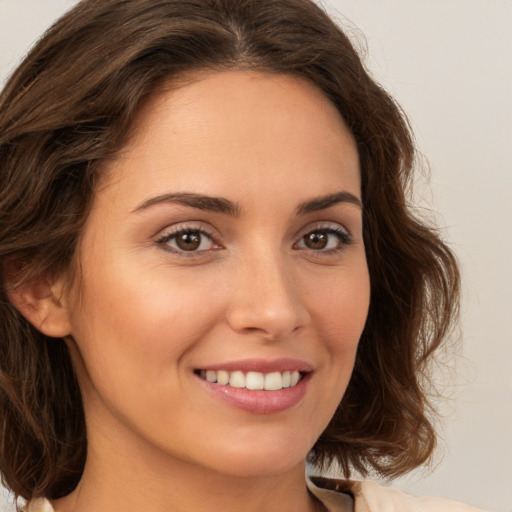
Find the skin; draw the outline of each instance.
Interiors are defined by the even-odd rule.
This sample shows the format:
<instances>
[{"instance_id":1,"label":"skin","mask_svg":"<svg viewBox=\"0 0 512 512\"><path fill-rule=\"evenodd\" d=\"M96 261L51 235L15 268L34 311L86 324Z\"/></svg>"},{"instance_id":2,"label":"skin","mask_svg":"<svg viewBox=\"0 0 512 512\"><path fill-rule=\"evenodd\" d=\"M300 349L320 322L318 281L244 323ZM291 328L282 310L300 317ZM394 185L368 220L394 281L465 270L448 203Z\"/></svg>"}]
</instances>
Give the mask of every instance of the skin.
<instances>
[{"instance_id":1,"label":"skin","mask_svg":"<svg viewBox=\"0 0 512 512\"><path fill-rule=\"evenodd\" d=\"M233 71L197 75L185 86L164 88L146 103L136 119L133 134L116 159L105 165L105 178L98 189L79 246L80 276L70 291L60 282L53 283L52 294L59 294L59 314L48 314L47 329L66 334L83 393L88 433L88 457L83 479L73 494L53 503L57 512L142 511L317 511L318 503L308 494L304 482L304 459L331 418L347 387L369 304L369 280L362 234L362 209L347 194L360 199L360 173L356 146L338 111L313 84L289 76ZM208 392L194 371L205 366L250 358L269 360L286 357L308 362L312 370L304 397L290 409L274 414L255 414L227 404ZM237 206L237 216L153 198L176 193L191 193L224 198ZM199 251L182 251L170 236L176 228L203 230ZM297 213L301 203L343 192L342 200L314 211ZM327 237L327 249L309 248L303 237L310 232ZM351 240L329 233L329 229L338 229Z\"/></svg>"}]
</instances>

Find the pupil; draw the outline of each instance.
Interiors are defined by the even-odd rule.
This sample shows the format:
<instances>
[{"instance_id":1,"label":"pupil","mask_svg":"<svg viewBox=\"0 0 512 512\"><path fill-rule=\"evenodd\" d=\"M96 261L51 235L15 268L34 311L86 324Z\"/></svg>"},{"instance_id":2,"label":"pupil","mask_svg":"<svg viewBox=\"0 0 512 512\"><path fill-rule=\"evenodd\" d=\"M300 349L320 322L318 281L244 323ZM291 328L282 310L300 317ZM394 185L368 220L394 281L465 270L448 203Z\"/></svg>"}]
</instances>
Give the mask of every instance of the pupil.
<instances>
[{"instance_id":1,"label":"pupil","mask_svg":"<svg viewBox=\"0 0 512 512\"><path fill-rule=\"evenodd\" d=\"M178 237L176 242L179 247L183 250L190 251L197 249L200 245L201 241L200 234L196 233L183 233Z\"/></svg>"},{"instance_id":2,"label":"pupil","mask_svg":"<svg viewBox=\"0 0 512 512\"><path fill-rule=\"evenodd\" d=\"M305 240L306 246L311 249L322 249L326 247L328 240L327 234L322 232L309 233L311 234L306 235Z\"/></svg>"}]
</instances>

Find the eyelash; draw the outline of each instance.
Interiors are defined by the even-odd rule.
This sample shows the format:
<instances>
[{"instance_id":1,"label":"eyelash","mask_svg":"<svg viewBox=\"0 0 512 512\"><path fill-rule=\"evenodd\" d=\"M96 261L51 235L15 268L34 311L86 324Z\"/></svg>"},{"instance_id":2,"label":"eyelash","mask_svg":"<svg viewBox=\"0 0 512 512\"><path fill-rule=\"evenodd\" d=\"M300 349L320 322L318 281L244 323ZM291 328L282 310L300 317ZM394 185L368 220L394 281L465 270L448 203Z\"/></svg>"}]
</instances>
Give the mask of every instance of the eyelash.
<instances>
[{"instance_id":1,"label":"eyelash","mask_svg":"<svg viewBox=\"0 0 512 512\"><path fill-rule=\"evenodd\" d=\"M156 244L160 246L166 251L186 257L198 257L207 250L195 251L189 251L173 248L168 245L171 240L176 240L179 236L187 234L197 234L210 240L214 245L218 245L215 241L214 236L204 230L197 227L187 226L181 226L164 235L156 240ZM220 244L217 248L221 248Z\"/></svg>"},{"instance_id":2,"label":"eyelash","mask_svg":"<svg viewBox=\"0 0 512 512\"><path fill-rule=\"evenodd\" d=\"M305 237L314 233L324 233L328 235L334 235L337 237L339 246L324 250L320 249L318 250L307 248L305 249L314 254L328 255L340 253L353 243L353 238L346 230L340 227L329 227L319 226L309 230L300 237L299 241L294 244L294 246L305 240Z\"/></svg>"},{"instance_id":3,"label":"eyelash","mask_svg":"<svg viewBox=\"0 0 512 512\"><path fill-rule=\"evenodd\" d=\"M206 231L197 227L187 226L181 226L176 229L162 236L156 240L156 244L165 250L184 257L199 257L210 249L188 251L177 248L173 248L168 245L170 241L175 240L181 235L190 234L197 234L210 240L212 244L217 245L217 248L212 250L217 250L222 248L215 240L214 236ZM346 230L340 227L329 227L320 226L312 228L302 235L298 241L294 243L294 247L305 240L305 237L314 233L324 233L328 235L335 235L338 239L339 246L325 250L319 249L303 248L308 252L316 254L329 255L339 253L343 251L353 243L353 238Z\"/></svg>"}]
</instances>

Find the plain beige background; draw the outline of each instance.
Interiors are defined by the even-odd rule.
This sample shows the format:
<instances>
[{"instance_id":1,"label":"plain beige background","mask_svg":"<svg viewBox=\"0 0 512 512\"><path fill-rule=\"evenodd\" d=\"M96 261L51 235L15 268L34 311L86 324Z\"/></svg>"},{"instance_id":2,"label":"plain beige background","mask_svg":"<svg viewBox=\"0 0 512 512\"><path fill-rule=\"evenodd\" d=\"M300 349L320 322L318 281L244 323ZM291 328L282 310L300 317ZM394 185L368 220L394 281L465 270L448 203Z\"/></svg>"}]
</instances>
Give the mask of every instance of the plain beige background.
<instances>
[{"instance_id":1,"label":"plain beige background","mask_svg":"<svg viewBox=\"0 0 512 512\"><path fill-rule=\"evenodd\" d=\"M324 4L363 47L365 34L368 50L367 65L377 79L396 97L410 117L417 136L419 148L429 159L431 170L430 189L420 180L419 197L435 211L462 263L464 275L464 296L462 329L463 353L457 360L457 377L445 391L454 398L442 406L447 415L442 433L442 448L435 472L417 472L394 484L412 494L447 496L497 512L512 512L512 193L512 0L324 0ZM0 83L4 80L30 46L57 17L74 4L74 0L0 0ZM0 497L0 510L11 510L10 505Z\"/></svg>"}]
</instances>

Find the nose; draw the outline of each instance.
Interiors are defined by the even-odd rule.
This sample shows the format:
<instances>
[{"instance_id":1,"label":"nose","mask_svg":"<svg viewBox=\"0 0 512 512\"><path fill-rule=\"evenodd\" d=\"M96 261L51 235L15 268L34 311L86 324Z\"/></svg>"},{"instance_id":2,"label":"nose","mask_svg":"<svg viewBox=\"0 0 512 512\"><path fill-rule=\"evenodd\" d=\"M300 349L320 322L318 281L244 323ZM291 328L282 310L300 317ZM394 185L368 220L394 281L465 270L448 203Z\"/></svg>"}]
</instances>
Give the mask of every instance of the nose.
<instances>
[{"instance_id":1,"label":"nose","mask_svg":"<svg viewBox=\"0 0 512 512\"><path fill-rule=\"evenodd\" d=\"M231 328L240 333L252 333L270 341L282 339L298 331L309 323L310 315L305 303L303 293L299 284L293 275L293 263L287 262L275 255L271 257L254 257L237 267L232 285L233 294L227 312L227 319Z\"/></svg>"}]
</instances>

